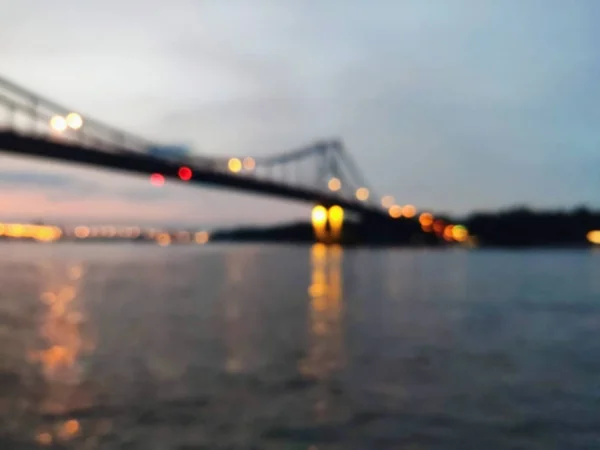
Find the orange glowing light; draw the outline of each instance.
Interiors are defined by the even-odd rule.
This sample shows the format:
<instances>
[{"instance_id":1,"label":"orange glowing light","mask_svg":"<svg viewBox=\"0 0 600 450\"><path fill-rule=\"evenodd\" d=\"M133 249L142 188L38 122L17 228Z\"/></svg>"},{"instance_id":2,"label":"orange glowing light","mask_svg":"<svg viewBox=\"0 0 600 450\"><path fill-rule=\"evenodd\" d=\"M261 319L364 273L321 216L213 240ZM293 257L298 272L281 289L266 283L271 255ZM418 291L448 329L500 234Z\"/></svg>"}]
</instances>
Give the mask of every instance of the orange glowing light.
<instances>
[{"instance_id":1,"label":"orange glowing light","mask_svg":"<svg viewBox=\"0 0 600 450\"><path fill-rule=\"evenodd\" d=\"M63 428L67 435L74 435L78 433L80 428L80 426L77 420L72 419L73 420L71 420L66 421Z\"/></svg>"},{"instance_id":2,"label":"orange glowing light","mask_svg":"<svg viewBox=\"0 0 600 450\"><path fill-rule=\"evenodd\" d=\"M402 207L394 204L389 207L388 212L391 218L398 218L402 217Z\"/></svg>"},{"instance_id":3,"label":"orange glowing light","mask_svg":"<svg viewBox=\"0 0 600 450\"><path fill-rule=\"evenodd\" d=\"M416 209L413 205L407 204L402 209L402 215L408 218L411 218L415 216L416 214Z\"/></svg>"},{"instance_id":4,"label":"orange glowing light","mask_svg":"<svg viewBox=\"0 0 600 450\"><path fill-rule=\"evenodd\" d=\"M369 189L365 187L361 187L357 189L355 194L357 199L361 201L366 201L369 197Z\"/></svg>"},{"instance_id":5,"label":"orange glowing light","mask_svg":"<svg viewBox=\"0 0 600 450\"><path fill-rule=\"evenodd\" d=\"M449 241L453 240L453 230L454 226L452 225L447 225L444 229L443 234L444 240L445 238L448 242Z\"/></svg>"},{"instance_id":6,"label":"orange glowing light","mask_svg":"<svg viewBox=\"0 0 600 450\"><path fill-rule=\"evenodd\" d=\"M171 236L167 233L164 232L157 235L156 240L159 246L167 246L171 244Z\"/></svg>"},{"instance_id":7,"label":"orange glowing light","mask_svg":"<svg viewBox=\"0 0 600 450\"><path fill-rule=\"evenodd\" d=\"M439 234L443 232L445 225L444 221L440 220L436 220L433 225L433 229L435 232L435 233Z\"/></svg>"},{"instance_id":8,"label":"orange glowing light","mask_svg":"<svg viewBox=\"0 0 600 450\"><path fill-rule=\"evenodd\" d=\"M425 212L419 216L419 220L420 224L424 227L429 227L433 222L433 218L432 214Z\"/></svg>"},{"instance_id":9,"label":"orange glowing light","mask_svg":"<svg viewBox=\"0 0 600 450\"><path fill-rule=\"evenodd\" d=\"M589 242L596 245L600 245L600 230L591 230L593 231L588 232L586 237Z\"/></svg>"},{"instance_id":10,"label":"orange glowing light","mask_svg":"<svg viewBox=\"0 0 600 450\"><path fill-rule=\"evenodd\" d=\"M165 177L161 174L157 173L153 173L150 177L151 184L158 187L161 186L165 185Z\"/></svg>"},{"instance_id":11,"label":"orange glowing light","mask_svg":"<svg viewBox=\"0 0 600 450\"><path fill-rule=\"evenodd\" d=\"M195 232L194 238L195 242L199 244L204 244L208 242L210 237L208 232L205 231Z\"/></svg>"},{"instance_id":12,"label":"orange glowing light","mask_svg":"<svg viewBox=\"0 0 600 450\"><path fill-rule=\"evenodd\" d=\"M246 170L252 170L256 167L256 163L254 158L250 157L246 157L243 161L243 168Z\"/></svg>"},{"instance_id":13,"label":"orange glowing light","mask_svg":"<svg viewBox=\"0 0 600 450\"><path fill-rule=\"evenodd\" d=\"M46 432L41 432L43 433L39 433L36 437L36 441L41 445L48 446L52 444L52 436L51 434Z\"/></svg>"},{"instance_id":14,"label":"orange glowing light","mask_svg":"<svg viewBox=\"0 0 600 450\"><path fill-rule=\"evenodd\" d=\"M335 178L331 178L328 182L328 186L329 190L334 191L332 192L339 191L341 188L341 181L339 178L333 177Z\"/></svg>"},{"instance_id":15,"label":"orange glowing light","mask_svg":"<svg viewBox=\"0 0 600 450\"><path fill-rule=\"evenodd\" d=\"M189 181L192 177L192 171L189 167L183 166L179 168L178 173L179 178L184 181Z\"/></svg>"}]
</instances>

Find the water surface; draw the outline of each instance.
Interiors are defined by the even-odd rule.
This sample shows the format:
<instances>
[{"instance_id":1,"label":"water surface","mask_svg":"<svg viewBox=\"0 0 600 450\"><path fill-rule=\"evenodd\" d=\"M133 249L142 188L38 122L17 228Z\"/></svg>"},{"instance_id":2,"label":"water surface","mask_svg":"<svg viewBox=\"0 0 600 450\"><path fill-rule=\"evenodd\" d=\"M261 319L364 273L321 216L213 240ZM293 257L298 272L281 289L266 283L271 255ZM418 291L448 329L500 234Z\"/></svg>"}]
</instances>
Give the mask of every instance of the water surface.
<instances>
[{"instance_id":1,"label":"water surface","mask_svg":"<svg viewBox=\"0 0 600 450\"><path fill-rule=\"evenodd\" d=\"M128 245L54 245L0 244L0 448L159 449L600 449L600 254L587 251L480 252L408 250L371 251L321 247L245 246L222 245L187 248Z\"/></svg>"}]
</instances>

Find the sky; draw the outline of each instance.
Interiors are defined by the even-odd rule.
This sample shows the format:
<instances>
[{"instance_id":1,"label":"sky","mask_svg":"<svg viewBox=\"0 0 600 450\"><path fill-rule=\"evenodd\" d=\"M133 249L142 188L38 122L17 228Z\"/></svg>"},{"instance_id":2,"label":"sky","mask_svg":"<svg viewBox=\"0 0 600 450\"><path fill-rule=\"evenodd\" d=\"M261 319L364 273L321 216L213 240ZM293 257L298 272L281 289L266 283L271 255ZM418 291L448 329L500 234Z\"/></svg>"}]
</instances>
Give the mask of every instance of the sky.
<instances>
[{"instance_id":1,"label":"sky","mask_svg":"<svg viewBox=\"0 0 600 450\"><path fill-rule=\"evenodd\" d=\"M457 214L521 205L539 208L572 207L583 203L600 209L600 153L597 148L600 113L600 66L594 17L600 17L600 3L594 0L355 0L131 0L120 2L114 0L7 0L0 16L0 75L84 114L155 141L190 145L198 154L259 156L287 151L323 138L340 138L376 193L394 195L398 202L429 210ZM218 223L269 223L309 216L309 206L232 192L179 186L153 188L146 178L92 170L0 155L0 214L6 217L33 217L88 221Z\"/></svg>"}]
</instances>

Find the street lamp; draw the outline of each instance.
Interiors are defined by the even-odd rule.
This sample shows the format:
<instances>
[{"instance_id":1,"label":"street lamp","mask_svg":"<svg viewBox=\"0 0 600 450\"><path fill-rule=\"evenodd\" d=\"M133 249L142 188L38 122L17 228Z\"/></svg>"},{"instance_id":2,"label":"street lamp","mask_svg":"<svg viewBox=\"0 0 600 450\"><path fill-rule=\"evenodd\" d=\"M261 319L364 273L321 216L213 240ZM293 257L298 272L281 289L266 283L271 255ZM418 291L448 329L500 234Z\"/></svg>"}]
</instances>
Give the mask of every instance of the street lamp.
<instances>
[{"instance_id":1,"label":"street lamp","mask_svg":"<svg viewBox=\"0 0 600 450\"><path fill-rule=\"evenodd\" d=\"M67 128L68 127L67 122L65 118L57 115L57 116L52 117L50 121L50 126L52 130L58 133L60 133L64 132Z\"/></svg>"},{"instance_id":2,"label":"street lamp","mask_svg":"<svg viewBox=\"0 0 600 450\"><path fill-rule=\"evenodd\" d=\"M72 112L73 113L69 113L66 117L66 123L68 127L74 130L79 130L83 125L83 120L81 116L79 114Z\"/></svg>"}]
</instances>

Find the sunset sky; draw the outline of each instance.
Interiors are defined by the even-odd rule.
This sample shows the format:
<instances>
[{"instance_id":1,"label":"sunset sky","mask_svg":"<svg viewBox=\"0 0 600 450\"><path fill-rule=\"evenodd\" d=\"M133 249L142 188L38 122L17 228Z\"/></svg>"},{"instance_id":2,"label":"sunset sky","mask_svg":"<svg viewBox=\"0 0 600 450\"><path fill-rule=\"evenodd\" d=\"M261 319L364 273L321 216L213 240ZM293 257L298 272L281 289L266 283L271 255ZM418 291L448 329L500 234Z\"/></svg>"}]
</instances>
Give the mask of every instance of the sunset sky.
<instances>
[{"instance_id":1,"label":"sunset sky","mask_svg":"<svg viewBox=\"0 0 600 450\"><path fill-rule=\"evenodd\" d=\"M456 213L526 204L536 207L569 207L583 203L600 208L600 157L597 126L600 119L600 61L595 23L600 15L600 3L594 0L318 0L129 0L120 3L115 0L8 0L0 15L0 75L85 114L157 141L190 144L198 153L263 155L288 150L322 138L341 137L375 190L426 209ZM152 188L147 179L0 156L0 211L3 216L97 221L214 223L237 222L273 222L308 215L308 207L229 192L175 186L162 189Z\"/></svg>"}]
</instances>

